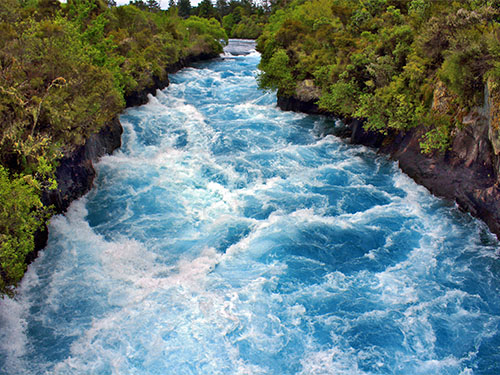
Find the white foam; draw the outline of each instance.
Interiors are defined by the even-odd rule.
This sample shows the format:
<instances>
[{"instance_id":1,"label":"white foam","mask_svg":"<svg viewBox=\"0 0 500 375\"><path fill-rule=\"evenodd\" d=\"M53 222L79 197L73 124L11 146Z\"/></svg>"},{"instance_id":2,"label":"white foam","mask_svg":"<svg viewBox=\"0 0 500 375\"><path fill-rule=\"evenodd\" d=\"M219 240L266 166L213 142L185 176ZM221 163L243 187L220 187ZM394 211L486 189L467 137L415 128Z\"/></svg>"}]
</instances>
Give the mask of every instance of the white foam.
<instances>
[{"instance_id":1,"label":"white foam","mask_svg":"<svg viewBox=\"0 0 500 375\"><path fill-rule=\"evenodd\" d=\"M304 358L301 361L302 369L299 374L306 375L360 375L366 373L359 369L354 351L334 347L329 349L316 351L312 350L305 354Z\"/></svg>"},{"instance_id":2,"label":"white foam","mask_svg":"<svg viewBox=\"0 0 500 375\"><path fill-rule=\"evenodd\" d=\"M422 202L433 201L434 199L427 189L421 185L419 185L407 175L403 174L401 170L394 168L394 175L393 173L394 186L402 190L406 193L405 201L412 206L412 210L418 213L422 212L421 208Z\"/></svg>"},{"instance_id":3,"label":"white foam","mask_svg":"<svg viewBox=\"0 0 500 375\"><path fill-rule=\"evenodd\" d=\"M458 370L461 366L461 361L453 356L448 356L442 359L416 360L416 364L415 369L416 374L428 374L432 373L435 374L439 374L444 373L445 370L456 369Z\"/></svg>"},{"instance_id":4,"label":"white foam","mask_svg":"<svg viewBox=\"0 0 500 375\"><path fill-rule=\"evenodd\" d=\"M260 53L256 51L254 51L252 52L246 56L250 57L260 57Z\"/></svg>"},{"instance_id":5,"label":"white foam","mask_svg":"<svg viewBox=\"0 0 500 375\"><path fill-rule=\"evenodd\" d=\"M0 326L3 328L0 331L0 350L6 357L6 367L2 370L14 373L19 371L19 368L23 368L26 364L20 358L27 353L28 340L26 336L27 322L23 316L29 311L29 305L25 302L21 300L16 300L6 297L0 300Z\"/></svg>"},{"instance_id":6,"label":"white foam","mask_svg":"<svg viewBox=\"0 0 500 375\"><path fill-rule=\"evenodd\" d=\"M200 288L200 281L204 280L209 273L213 271L215 267L220 261L223 255L212 248L206 248L198 257L193 260L189 260L181 259L177 266L178 272L165 280L169 286L182 285L183 287L194 288Z\"/></svg>"},{"instance_id":7,"label":"white foam","mask_svg":"<svg viewBox=\"0 0 500 375\"><path fill-rule=\"evenodd\" d=\"M383 272L376 275L379 282L379 286L381 290L380 298L385 304L392 305L408 304L417 302L419 300L416 288L413 280L409 277L395 277L395 275L389 272Z\"/></svg>"},{"instance_id":8,"label":"white foam","mask_svg":"<svg viewBox=\"0 0 500 375\"><path fill-rule=\"evenodd\" d=\"M276 223L282 221L285 217L282 212L274 212L265 220L256 222L252 228L251 232L245 237L238 242L230 246L226 251L226 256L231 257L247 250L251 249L254 254L267 250L265 241L258 240L268 231L279 231L280 229L276 227Z\"/></svg>"}]
</instances>

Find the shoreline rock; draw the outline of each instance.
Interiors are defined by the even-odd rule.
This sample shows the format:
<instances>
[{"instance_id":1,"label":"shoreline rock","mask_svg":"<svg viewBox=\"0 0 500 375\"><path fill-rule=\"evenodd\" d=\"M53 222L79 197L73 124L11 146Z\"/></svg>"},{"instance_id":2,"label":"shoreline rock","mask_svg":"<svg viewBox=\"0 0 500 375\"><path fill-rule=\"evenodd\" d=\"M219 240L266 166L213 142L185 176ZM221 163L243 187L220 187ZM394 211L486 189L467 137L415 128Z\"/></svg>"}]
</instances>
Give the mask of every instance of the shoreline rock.
<instances>
[{"instance_id":1,"label":"shoreline rock","mask_svg":"<svg viewBox=\"0 0 500 375\"><path fill-rule=\"evenodd\" d=\"M359 119L344 119L346 129L337 135L343 138L348 138L351 144L359 144L378 149L378 152L386 154L393 160L397 160L401 170L419 184L425 187L434 195L456 202L460 209L485 222L491 231L500 239L500 188L498 184L498 168L500 161L494 150L490 139L491 133L491 126L488 114L488 97L486 91L485 107L477 109L471 114L469 124L455 134L450 149L442 153L435 153L427 155L420 153L420 140L426 129L417 127L409 131L397 133L391 132L387 135L367 131L363 129L363 121ZM296 97L288 97L278 96L278 106L283 110L301 112L312 114L335 115L320 110L313 100L303 101Z\"/></svg>"}]
</instances>

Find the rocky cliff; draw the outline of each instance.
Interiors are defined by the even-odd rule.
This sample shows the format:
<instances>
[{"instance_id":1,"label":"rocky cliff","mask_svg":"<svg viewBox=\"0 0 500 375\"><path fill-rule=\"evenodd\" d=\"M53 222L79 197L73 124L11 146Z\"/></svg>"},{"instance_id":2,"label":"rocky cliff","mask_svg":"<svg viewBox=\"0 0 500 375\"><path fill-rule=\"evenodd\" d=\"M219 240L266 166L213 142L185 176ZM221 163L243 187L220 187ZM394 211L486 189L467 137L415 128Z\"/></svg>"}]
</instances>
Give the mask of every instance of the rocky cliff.
<instances>
[{"instance_id":1,"label":"rocky cliff","mask_svg":"<svg viewBox=\"0 0 500 375\"><path fill-rule=\"evenodd\" d=\"M420 148L420 141L426 129L418 127L406 132L392 133L385 135L364 131L362 119L345 119L346 129L338 134L349 139L351 143L375 147L381 152L389 155L392 159L397 160L402 171L436 195L456 202L461 209L484 221L493 233L500 237L500 189L498 185L499 180L500 150L500 134L497 122L500 101L490 95L487 84L485 91L485 102L483 107L475 108L464 117L464 126L453 134L451 146L443 153L423 154ZM333 115L321 111L315 103L315 99L301 96L299 91L294 97L278 96L278 106L282 109L317 114Z\"/></svg>"},{"instance_id":2,"label":"rocky cliff","mask_svg":"<svg viewBox=\"0 0 500 375\"><path fill-rule=\"evenodd\" d=\"M121 135L123 130L120 122L118 118L114 118L109 124L102 128L100 132L91 136L84 145L79 147L73 152L61 159L59 165L56 170L56 177L58 184L57 190L53 190L45 191L43 195L42 200L45 205L53 205L58 213L65 212L73 200L77 199L87 193L91 187L96 174L93 164L99 158L104 155L109 154L121 146Z\"/></svg>"}]
</instances>

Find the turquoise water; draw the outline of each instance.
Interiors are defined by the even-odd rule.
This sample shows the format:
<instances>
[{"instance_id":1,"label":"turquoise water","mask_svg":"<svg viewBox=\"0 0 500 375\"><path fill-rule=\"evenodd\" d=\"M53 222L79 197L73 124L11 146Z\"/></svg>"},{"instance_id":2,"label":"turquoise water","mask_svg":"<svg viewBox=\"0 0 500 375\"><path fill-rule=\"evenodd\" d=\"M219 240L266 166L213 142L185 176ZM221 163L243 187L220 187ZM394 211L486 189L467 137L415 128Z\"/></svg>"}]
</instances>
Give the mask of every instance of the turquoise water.
<instances>
[{"instance_id":1,"label":"turquoise water","mask_svg":"<svg viewBox=\"0 0 500 375\"><path fill-rule=\"evenodd\" d=\"M120 118L125 129L122 149L100 160L95 188L85 197L73 203L66 215L52 219L48 246L30 267L16 299L0 301L0 374L438 374L500 374L500 276L499 245L485 225L458 211L455 206L436 198L400 172L396 164L366 148L349 145L334 136L321 134L334 121L278 110L274 93L259 92L255 79L259 55L255 52L245 55L230 55L171 75L171 85L142 106L126 110ZM239 43L239 50L252 49L251 43Z\"/></svg>"}]
</instances>

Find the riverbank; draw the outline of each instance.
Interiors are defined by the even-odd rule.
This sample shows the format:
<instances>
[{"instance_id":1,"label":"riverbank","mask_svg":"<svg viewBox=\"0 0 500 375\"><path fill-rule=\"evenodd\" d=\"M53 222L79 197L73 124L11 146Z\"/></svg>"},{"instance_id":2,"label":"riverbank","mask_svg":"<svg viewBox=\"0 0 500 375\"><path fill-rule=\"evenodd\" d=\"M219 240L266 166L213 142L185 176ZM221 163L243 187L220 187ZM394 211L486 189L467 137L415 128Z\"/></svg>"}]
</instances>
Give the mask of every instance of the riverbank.
<instances>
[{"instance_id":1,"label":"riverbank","mask_svg":"<svg viewBox=\"0 0 500 375\"><path fill-rule=\"evenodd\" d=\"M489 117L489 99L487 94L483 108L476 108L465 117L467 125L455 133L450 148L444 152L436 152L424 155L421 151L420 142L426 130L422 127L400 132L391 131L387 135L363 130L363 120L355 119L344 119L345 128L335 134L341 137L346 138L353 144L359 144L375 148L381 153L386 154L398 163L401 170L422 186L426 187L432 194L456 202L459 208L486 223L490 230L500 239L500 189L498 185L498 171L499 159L494 150L492 137L495 133ZM282 110L334 116L336 115L320 110L315 103L315 99L303 100L296 97L288 97L278 96L278 105Z\"/></svg>"},{"instance_id":2,"label":"riverbank","mask_svg":"<svg viewBox=\"0 0 500 375\"><path fill-rule=\"evenodd\" d=\"M42 203L46 206L53 206L57 215L65 212L72 202L89 192L93 185L96 174L94 163L102 156L111 154L121 147L121 137L123 130L120 119L116 117L97 133L92 135L84 144L62 158L55 172L55 176L58 186L57 190L44 190L42 197ZM163 80L155 76L152 84L140 90L133 92L125 97L127 108L147 103L149 94L153 94L159 89L163 89L169 85L168 73ZM166 72L172 74L196 62L220 57L218 53L209 53L203 52L196 55L189 55L170 65L165 68ZM48 238L48 228L45 226L35 234L35 250L27 255L26 260L27 265L37 258L38 252L46 246Z\"/></svg>"},{"instance_id":3,"label":"riverbank","mask_svg":"<svg viewBox=\"0 0 500 375\"><path fill-rule=\"evenodd\" d=\"M151 6L127 5L119 6L93 1L84 4L52 2L26 2L10 0L0 5L1 25L6 31L0 38L0 49L4 60L0 97L0 114L2 126L0 132L0 218L0 294L13 294L27 267L25 260L33 258L35 241L38 249L46 242L44 224L56 213L63 212L71 200L85 192L92 183L93 173L89 160L113 149L120 143L112 139L120 136L115 120L127 106L143 103L149 93L168 84L167 73L195 60L223 52L221 42L228 39L219 21L194 16L186 18L179 17L177 12L165 12ZM49 192L57 187L59 181L59 192ZM82 186L72 180L83 181Z\"/></svg>"}]
</instances>

